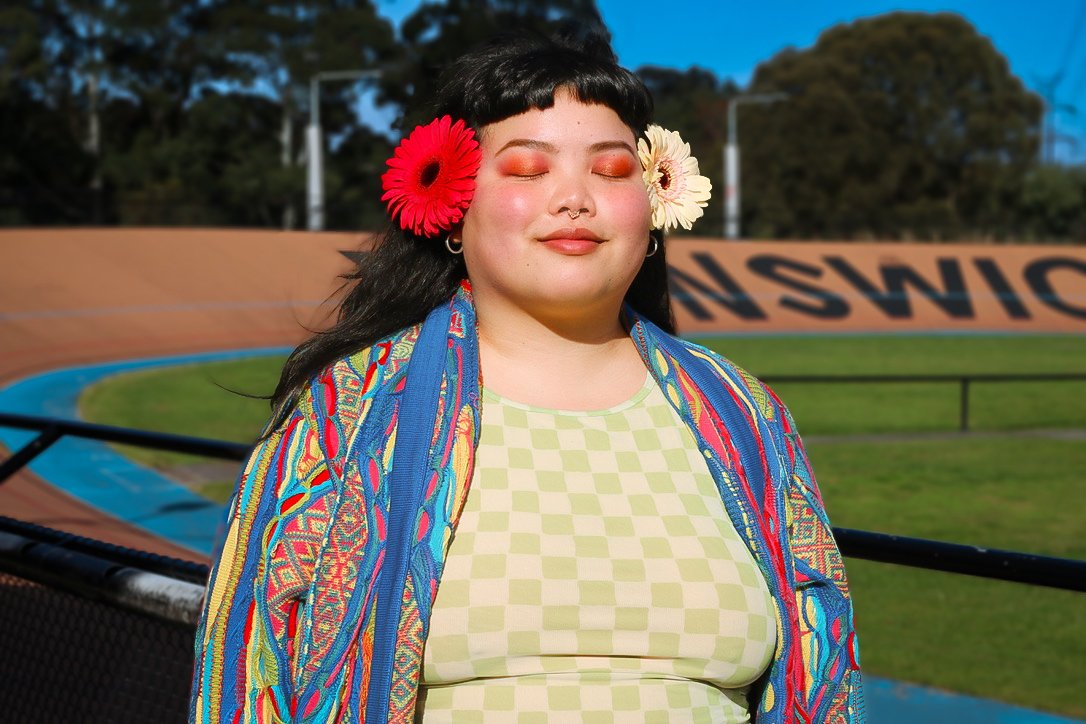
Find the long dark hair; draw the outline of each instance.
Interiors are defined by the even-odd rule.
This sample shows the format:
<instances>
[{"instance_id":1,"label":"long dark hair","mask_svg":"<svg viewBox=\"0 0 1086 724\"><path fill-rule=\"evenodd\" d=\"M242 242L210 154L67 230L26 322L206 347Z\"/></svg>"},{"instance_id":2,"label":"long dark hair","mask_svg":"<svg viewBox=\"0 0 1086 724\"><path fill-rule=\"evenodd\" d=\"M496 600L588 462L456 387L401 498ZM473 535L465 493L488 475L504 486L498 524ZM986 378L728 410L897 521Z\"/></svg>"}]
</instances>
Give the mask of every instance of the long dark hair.
<instances>
[{"instance_id":1,"label":"long dark hair","mask_svg":"<svg viewBox=\"0 0 1086 724\"><path fill-rule=\"evenodd\" d=\"M498 37L457 60L447 70L428 117L447 115L462 119L478 133L484 126L527 111L553 107L555 90L568 89L580 102L606 105L614 111L638 138L652 119L653 104L648 90L634 74L620 67L606 39L596 34L561 33L552 37L524 32ZM355 272L345 277L349 289L340 304L337 323L300 344L289 356L271 401L278 421L289 412L305 383L337 360L359 350L404 327L421 322L433 308L449 299L467 274L462 256L449 254L440 238L419 237L390 222ZM653 231L660 250L645 261L627 293L626 302L668 332L675 331L669 301L663 235Z\"/></svg>"}]
</instances>

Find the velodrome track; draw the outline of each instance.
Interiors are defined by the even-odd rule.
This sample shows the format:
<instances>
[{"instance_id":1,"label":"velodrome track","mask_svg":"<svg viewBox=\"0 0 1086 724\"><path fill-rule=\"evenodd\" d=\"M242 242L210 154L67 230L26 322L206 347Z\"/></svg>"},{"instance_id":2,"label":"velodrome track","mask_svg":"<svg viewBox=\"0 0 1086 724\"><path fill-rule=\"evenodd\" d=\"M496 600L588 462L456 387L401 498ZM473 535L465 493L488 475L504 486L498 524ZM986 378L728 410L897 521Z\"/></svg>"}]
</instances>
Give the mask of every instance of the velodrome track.
<instances>
[{"instance_id":1,"label":"velodrome track","mask_svg":"<svg viewBox=\"0 0 1086 724\"><path fill-rule=\"evenodd\" d=\"M369 243L369 234L177 229L38 229L0 231L0 386L48 369L101 362L211 351L293 345L327 320L330 308L322 303L340 286L337 277L354 266L340 251L357 251ZM85 504L24 470L0 485L0 514L117 544L190 560L202 560L202 556Z\"/></svg>"}]
</instances>

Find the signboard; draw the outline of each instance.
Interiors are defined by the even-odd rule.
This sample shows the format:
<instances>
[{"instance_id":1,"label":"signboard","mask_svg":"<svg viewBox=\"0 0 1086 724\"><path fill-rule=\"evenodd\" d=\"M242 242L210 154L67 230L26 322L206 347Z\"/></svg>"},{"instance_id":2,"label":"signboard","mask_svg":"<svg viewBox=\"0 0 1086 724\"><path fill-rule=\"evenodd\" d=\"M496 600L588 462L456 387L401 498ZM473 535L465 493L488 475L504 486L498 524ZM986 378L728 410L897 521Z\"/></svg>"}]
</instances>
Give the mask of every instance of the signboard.
<instances>
[{"instance_id":1,"label":"signboard","mask_svg":"<svg viewBox=\"0 0 1086 724\"><path fill-rule=\"evenodd\" d=\"M673 307L681 334L772 332L814 332L952 331L1086 333L1086 247L961 244L743 242L669 239L667 249Z\"/></svg>"}]
</instances>

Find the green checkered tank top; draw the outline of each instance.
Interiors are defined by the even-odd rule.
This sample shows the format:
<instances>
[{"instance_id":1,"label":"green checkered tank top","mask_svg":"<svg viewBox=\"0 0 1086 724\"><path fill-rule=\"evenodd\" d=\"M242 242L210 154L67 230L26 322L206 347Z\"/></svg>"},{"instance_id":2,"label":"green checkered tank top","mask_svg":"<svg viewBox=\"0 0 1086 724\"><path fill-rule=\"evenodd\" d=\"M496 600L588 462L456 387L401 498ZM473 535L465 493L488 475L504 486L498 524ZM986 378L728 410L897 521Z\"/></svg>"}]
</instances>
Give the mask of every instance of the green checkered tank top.
<instances>
[{"instance_id":1,"label":"green checkered tank top","mask_svg":"<svg viewBox=\"0 0 1086 724\"><path fill-rule=\"evenodd\" d=\"M777 635L774 605L763 577L729 520L713 480L691 434L650 376L635 397L606 411L575 412L533 408L483 392L481 435L474 476L441 578L425 645L419 706L422 722L748 722L747 690L771 662Z\"/></svg>"}]
</instances>

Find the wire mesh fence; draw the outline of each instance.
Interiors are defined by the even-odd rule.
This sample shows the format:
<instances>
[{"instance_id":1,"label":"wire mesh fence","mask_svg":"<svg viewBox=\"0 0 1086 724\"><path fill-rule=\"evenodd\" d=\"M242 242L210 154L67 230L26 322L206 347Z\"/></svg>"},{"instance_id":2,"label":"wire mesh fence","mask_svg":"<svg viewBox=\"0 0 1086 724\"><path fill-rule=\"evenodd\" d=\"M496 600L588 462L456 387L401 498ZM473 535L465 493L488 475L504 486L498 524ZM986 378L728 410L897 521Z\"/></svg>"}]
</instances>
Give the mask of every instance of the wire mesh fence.
<instances>
[{"instance_id":1,"label":"wire mesh fence","mask_svg":"<svg viewBox=\"0 0 1086 724\"><path fill-rule=\"evenodd\" d=\"M0 700L3 704L3 720L13 722L185 722L193 658L193 629L186 625L170 623L28 581L12 574L0 572L0 629L3 633L3 646L0 655Z\"/></svg>"}]
</instances>

